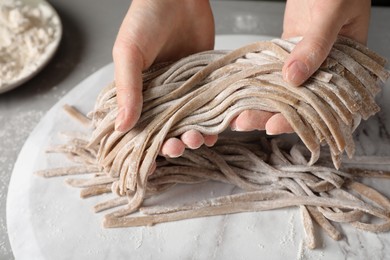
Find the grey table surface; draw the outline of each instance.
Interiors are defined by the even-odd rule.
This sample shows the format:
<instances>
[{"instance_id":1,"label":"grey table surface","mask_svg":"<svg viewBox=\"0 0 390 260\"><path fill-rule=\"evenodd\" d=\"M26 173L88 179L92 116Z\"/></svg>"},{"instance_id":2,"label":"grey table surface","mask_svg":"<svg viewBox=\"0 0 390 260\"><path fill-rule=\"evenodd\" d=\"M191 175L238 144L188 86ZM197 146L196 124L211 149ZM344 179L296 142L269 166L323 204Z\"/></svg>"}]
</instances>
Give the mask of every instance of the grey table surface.
<instances>
[{"instance_id":1,"label":"grey table surface","mask_svg":"<svg viewBox=\"0 0 390 260\"><path fill-rule=\"evenodd\" d=\"M64 32L58 52L49 64L34 78L17 89L0 95L0 259L13 259L12 250L9 243L6 225L6 206L7 192L12 170L18 154L29 134L44 115L52 106L82 80L102 67L112 61L111 51L120 23L128 8L130 0L105 1L101 0L68 1L52 0L50 2L57 10L62 20ZM268 35L277 37L281 35L284 6L284 2L234 1L212 1L212 6L215 18L217 34L249 34ZM373 7L368 46L390 60L390 8L382 7Z\"/></svg>"}]
</instances>

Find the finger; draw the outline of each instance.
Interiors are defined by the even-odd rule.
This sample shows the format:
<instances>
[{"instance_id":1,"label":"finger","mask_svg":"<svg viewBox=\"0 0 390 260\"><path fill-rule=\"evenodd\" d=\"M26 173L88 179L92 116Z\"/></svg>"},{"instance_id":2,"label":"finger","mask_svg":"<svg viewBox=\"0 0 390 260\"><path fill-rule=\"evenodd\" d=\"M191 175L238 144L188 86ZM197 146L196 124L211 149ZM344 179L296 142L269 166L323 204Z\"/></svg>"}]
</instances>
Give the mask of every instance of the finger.
<instances>
[{"instance_id":1,"label":"finger","mask_svg":"<svg viewBox=\"0 0 390 260\"><path fill-rule=\"evenodd\" d=\"M113 58L115 69L115 80L117 96L118 110L118 114L115 123L115 129L119 131L127 131L132 128L139 119L142 109L142 72L145 66L145 58L138 44L143 45L143 38L141 41L138 31L142 30L142 26L138 24L143 22L138 20L137 10L141 8L139 2L135 1L131 6L120 27L113 49Z\"/></svg>"},{"instance_id":2,"label":"finger","mask_svg":"<svg viewBox=\"0 0 390 260\"><path fill-rule=\"evenodd\" d=\"M295 131L294 130L285 118L281 113L277 113L272 116L272 118L271 116L267 122L265 127L267 135L276 135L286 133L292 133Z\"/></svg>"},{"instance_id":3,"label":"finger","mask_svg":"<svg viewBox=\"0 0 390 260\"><path fill-rule=\"evenodd\" d=\"M298 86L308 79L320 66L329 53L337 37L337 36L345 22L335 9L340 7L335 6L331 8L320 1L318 1L312 9L311 22L307 30L303 34L303 39L298 43L285 62L283 69L283 74L284 80L293 85ZM284 38L298 35L291 35L288 31L283 33Z\"/></svg>"},{"instance_id":4,"label":"finger","mask_svg":"<svg viewBox=\"0 0 390 260\"><path fill-rule=\"evenodd\" d=\"M169 138L169 139L165 141L166 142L162 145L161 152L160 152L163 156L167 156L173 158L179 157L184 153L185 147L184 143L179 139L177 138Z\"/></svg>"},{"instance_id":5,"label":"finger","mask_svg":"<svg viewBox=\"0 0 390 260\"><path fill-rule=\"evenodd\" d=\"M204 144L209 147L213 146L217 141L218 139L218 135L204 135Z\"/></svg>"},{"instance_id":6,"label":"finger","mask_svg":"<svg viewBox=\"0 0 390 260\"><path fill-rule=\"evenodd\" d=\"M232 121L230 125L232 130L237 131L247 131L260 130L264 130L265 128L266 123L268 120L274 113L268 112L269 111L253 110L248 110L244 111L238 116L234 119Z\"/></svg>"},{"instance_id":7,"label":"finger","mask_svg":"<svg viewBox=\"0 0 390 260\"><path fill-rule=\"evenodd\" d=\"M118 115L115 122L115 130L124 132L130 130L135 125L139 118L142 110L142 72L143 62L142 55L138 48L138 47L124 41L119 38L116 43L114 48L113 55L115 67L115 79L118 109Z\"/></svg>"},{"instance_id":8,"label":"finger","mask_svg":"<svg viewBox=\"0 0 390 260\"><path fill-rule=\"evenodd\" d=\"M122 131L126 131L130 129L135 125L139 118L142 110L142 71L146 69L152 64L165 41L166 32L158 25L156 25L155 21L159 15L154 12L159 9L153 1L147 1L140 0L133 1L123 21L113 48L113 57L115 68L115 80L117 91L118 115L115 124L117 130Z\"/></svg>"},{"instance_id":9,"label":"finger","mask_svg":"<svg viewBox=\"0 0 390 260\"><path fill-rule=\"evenodd\" d=\"M184 144L189 148L192 149L196 149L200 147L204 142L204 138L202 134L198 131L194 130L189 130L181 135L181 139Z\"/></svg>"}]
</instances>

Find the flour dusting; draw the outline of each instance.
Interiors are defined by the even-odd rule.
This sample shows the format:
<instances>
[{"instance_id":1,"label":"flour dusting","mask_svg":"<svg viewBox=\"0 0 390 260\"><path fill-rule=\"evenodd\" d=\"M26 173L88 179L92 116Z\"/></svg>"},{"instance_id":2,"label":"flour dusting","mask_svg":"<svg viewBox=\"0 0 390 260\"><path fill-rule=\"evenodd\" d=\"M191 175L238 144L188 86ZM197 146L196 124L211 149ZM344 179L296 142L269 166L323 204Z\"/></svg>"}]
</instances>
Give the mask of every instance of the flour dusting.
<instances>
[{"instance_id":1,"label":"flour dusting","mask_svg":"<svg viewBox=\"0 0 390 260\"><path fill-rule=\"evenodd\" d=\"M6 208L6 201L3 197L7 194L10 177L14 164L14 160L17 156L21 147L35 125L43 115L43 111L32 110L25 112L21 112L13 117L0 116L0 125L2 126L0 129L0 138L2 146L0 148L0 212L5 212ZM5 214L0 214L0 241L7 241L0 243L0 259L8 259L12 254L8 240L8 236L6 224ZM15 131L19 131L17 135L14 134Z\"/></svg>"}]
</instances>

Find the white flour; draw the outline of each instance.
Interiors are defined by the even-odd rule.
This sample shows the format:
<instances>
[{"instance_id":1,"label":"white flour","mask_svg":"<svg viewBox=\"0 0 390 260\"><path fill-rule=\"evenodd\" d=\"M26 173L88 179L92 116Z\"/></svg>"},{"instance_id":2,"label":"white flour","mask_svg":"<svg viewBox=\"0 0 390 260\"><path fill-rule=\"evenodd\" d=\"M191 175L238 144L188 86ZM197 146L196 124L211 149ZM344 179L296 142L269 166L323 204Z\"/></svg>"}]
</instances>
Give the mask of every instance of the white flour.
<instances>
[{"instance_id":1,"label":"white flour","mask_svg":"<svg viewBox=\"0 0 390 260\"><path fill-rule=\"evenodd\" d=\"M44 4L40 4L33 6L25 4L19 1L7 0L0 0L0 89L16 81L25 77L34 72L41 63L43 59L47 58L49 46L58 36L58 31L59 21L53 18L53 12L50 7Z\"/></svg>"}]
</instances>

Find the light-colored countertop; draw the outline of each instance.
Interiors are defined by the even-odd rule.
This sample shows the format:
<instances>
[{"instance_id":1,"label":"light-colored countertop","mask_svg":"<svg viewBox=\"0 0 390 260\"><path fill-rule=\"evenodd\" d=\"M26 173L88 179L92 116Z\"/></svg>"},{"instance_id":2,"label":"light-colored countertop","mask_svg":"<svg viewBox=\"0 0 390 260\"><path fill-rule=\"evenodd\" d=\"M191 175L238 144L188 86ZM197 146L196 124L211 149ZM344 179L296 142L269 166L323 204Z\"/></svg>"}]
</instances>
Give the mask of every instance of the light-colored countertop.
<instances>
[{"instance_id":1,"label":"light-colored countertop","mask_svg":"<svg viewBox=\"0 0 390 260\"><path fill-rule=\"evenodd\" d=\"M13 255L9 242L6 227L6 201L8 186L14 164L20 150L29 134L45 113L60 99L82 80L106 64L112 62L111 49L119 26L129 4L129 0L122 0L113 2L100 0L70 1L51 0L50 2L57 10L62 20L64 33L58 52L54 58L45 69L34 78L22 86L12 91L0 95L0 259L12 259ZM237 1L213 1L212 5L215 16L217 34L251 34L268 35L277 37L281 35L284 3ZM387 26L390 22L390 8L376 7L372 9L372 18L368 46L390 60L390 31Z\"/></svg>"}]
</instances>

